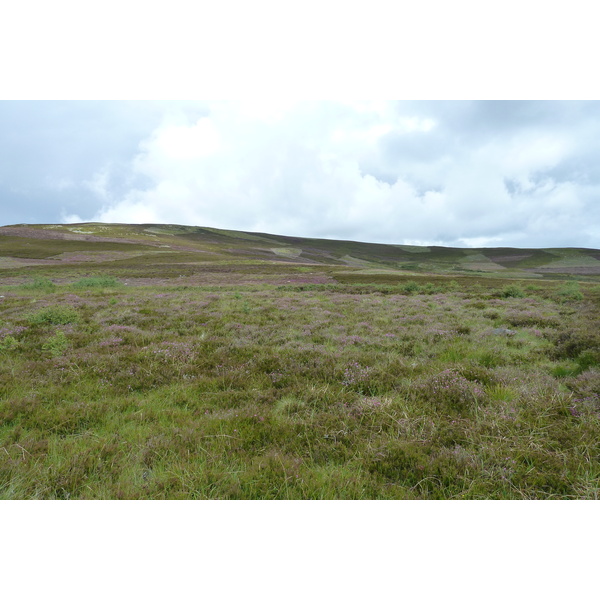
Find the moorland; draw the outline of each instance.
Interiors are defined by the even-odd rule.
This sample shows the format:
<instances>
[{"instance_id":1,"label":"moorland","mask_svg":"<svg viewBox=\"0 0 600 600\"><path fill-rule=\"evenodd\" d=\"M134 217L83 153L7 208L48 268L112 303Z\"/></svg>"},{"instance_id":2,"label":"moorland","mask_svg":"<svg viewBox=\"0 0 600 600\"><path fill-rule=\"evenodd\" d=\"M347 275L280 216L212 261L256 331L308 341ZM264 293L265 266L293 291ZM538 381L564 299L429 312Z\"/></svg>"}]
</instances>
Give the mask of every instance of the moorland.
<instances>
[{"instance_id":1,"label":"moorland","mask_svg":"<svg viewBox=\"0 0 600 600\"><path fill-rule=\"evenodd\" d=\"M19 225L0 227L0 499L598 499L600 492L600 250L577 248L524 249L420 247L292 237L176 225L79 223L71 225Z\"/></svg>"}]
</instances>

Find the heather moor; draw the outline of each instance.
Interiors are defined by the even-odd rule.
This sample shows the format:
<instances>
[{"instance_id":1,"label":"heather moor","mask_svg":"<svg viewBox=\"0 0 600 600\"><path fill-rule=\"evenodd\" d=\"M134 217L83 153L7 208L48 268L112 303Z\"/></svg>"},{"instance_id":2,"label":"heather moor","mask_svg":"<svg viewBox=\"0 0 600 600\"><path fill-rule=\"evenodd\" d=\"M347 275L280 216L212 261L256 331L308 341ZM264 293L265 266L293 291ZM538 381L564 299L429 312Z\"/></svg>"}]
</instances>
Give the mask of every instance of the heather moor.
<instances>
[{"instance_id":1,"label":"heather moor","mask_svg":"<svg viewBox=\"0 0 600 600\"><path fill-rule=\"evenodd\" d=\"M577 248L456 248L378 244L249 233L179 225L80 223L76 225L20 225L0 227L0 499L597 499L600 494L600 250Z\"/></svg>"}]
</instances>

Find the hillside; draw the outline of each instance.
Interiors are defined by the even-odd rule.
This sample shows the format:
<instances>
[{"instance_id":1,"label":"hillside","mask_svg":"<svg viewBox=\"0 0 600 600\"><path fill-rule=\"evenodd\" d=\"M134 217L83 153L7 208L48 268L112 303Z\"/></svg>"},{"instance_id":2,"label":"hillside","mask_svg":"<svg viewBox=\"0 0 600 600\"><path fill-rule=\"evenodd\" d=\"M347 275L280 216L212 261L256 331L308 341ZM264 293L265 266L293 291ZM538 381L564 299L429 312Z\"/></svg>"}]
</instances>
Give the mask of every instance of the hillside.
<instances>
[{"instance_id":1,"label":"hillside","mask_svg":"<svg viewBox=\"0 0 600 600\"><path fill-rule=\"evenodd\" d=\"M251 233L192 226L145 224L141 225L83 223L71 225L17 225L0 227L0 273L3 279L39 275L68 280L83 273L101 274L109 271L116 276L135 280L185 278L210 282L238 279L255 279L265 283L295 280L299 283L339 282L388 283L425 275L462 277L548 279L576 278L582 281L596 279L600 274L600 250L579 248L520 249L514 248L485 248L475 249L428 246L423 247L283 236L263 233Z\"/></svg>"}]
</instances>

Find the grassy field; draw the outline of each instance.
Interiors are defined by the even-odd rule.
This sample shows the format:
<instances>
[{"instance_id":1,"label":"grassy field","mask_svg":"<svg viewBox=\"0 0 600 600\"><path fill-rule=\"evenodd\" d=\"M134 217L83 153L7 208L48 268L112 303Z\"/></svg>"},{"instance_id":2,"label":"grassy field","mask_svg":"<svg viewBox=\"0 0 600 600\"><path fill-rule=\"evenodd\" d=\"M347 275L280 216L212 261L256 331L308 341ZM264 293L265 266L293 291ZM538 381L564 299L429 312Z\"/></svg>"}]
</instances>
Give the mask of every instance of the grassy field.
<instances>
[{"instance_id":1,"label":"grassy field","mask_svg":"<svg viewBox=\"0 0 600 600\"><path fill-rule=\"evenodd\" d=\"M0 499L83 499L597 499L600 494L600 285L598 251L578 249L540 250L422 248L314 240L176 226L82 225L0 228L0 444Z\"/></svg>"}]
</instances>

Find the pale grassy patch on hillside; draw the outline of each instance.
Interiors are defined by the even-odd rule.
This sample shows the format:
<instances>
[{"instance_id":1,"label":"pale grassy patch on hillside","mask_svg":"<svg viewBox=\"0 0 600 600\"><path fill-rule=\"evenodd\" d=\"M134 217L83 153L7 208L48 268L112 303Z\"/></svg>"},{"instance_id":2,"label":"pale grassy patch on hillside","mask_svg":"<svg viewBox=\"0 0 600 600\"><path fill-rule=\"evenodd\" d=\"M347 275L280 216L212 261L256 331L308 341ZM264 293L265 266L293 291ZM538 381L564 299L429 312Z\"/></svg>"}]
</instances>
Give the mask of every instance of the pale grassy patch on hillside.
<instances>
[{"instance_id":1,"label":"pale grassy patch on hillside","mask_svg":"<svg viewBox=\"0 0 600 600\"><path fill-rule=\"evenodd\" d=\"M515 280L524 279L543 279L543 275L538 273L515 269L509 269L507 268L502 270L485 272L480 274L480 277L485 278L491 278Z\"/></svg>"},{"instance_id":2,"label":"pale grassy patch on hillside","mask_svg":"<svg viewBox=\"0 0 600 600\"><path fill-rule=\"evenodd\" d=\"M84 251L78 252L64 252L46 260L69 262L105 262L129 259L152 254L157 254L157 252L150 251L146 252L107 251L103 252Z\"/></svg>"},{"instance_id":3,"label":"pale grassy patch on hillside","mask_svg":"<svg viewBox=\"0 0 600 600\"><path fill-rule=\"evenodd\" d=\"M409 272L398 269L379 267L374 267L372 268L363 268L359 270L340 270L336 271L336 274L352 274L359 273L362 275L391 275ZM418 277L422 275L418 273L413 274L411 271L411 276Z\"/></svg>"},{"instance_id":4,"label":"pale grassy patch on hillside","mask_svg":"<svg viewBox=\"0 0 600 600\"><path fill-rule=\"evenodd\" d=\"M190 226L168 225L161 225L159 226L153 226L145 228L143 231L153 234L168 235L172 235L192 233L196 233L200 232L198 227Z\"/></svg>"},{"instance_id":5,"label":"pale grassy patch on hillside","mask_svg":"<svg viewBox=\"0 0 600 600\"><path fill-rule=\"evenodd\" d=\"M392 246L400 248L403 250L407 252L414 253L427 253L432 252L430 248L425 246L403 245L394 245Z\"/></svg>"},{"instance_id":6,"label":"pale grassy patch on hillside","mask_svg":"<svg viewBox=\"0 0 600 600\"><path fill-rule=\"evenodd\" d=\"M279 256L285 257L296 258L302 254L302 250L297 248L289 247L285 247L281 248L269 248L273 253Z\"/></svg>"},{"instance_id":7,"label":"pale grassy patch on hillside","mask_svg":"<svg viewBox=\"0 0 600 600\"><path fill-rule=\"evenodd\" d=\"M555 255L559 258L543 266L553 268L594 267L600 267L600 261L586 254L581 253L578 249L564 248L566 249L554 249L546 251Z\"/></svg>"},{"instance_id":8,"label":"pale grassy patch on hillside","mask_svg":"<svg viewBox=\"0 0 600 600\"><path fill-rule=\"evenodd\" d=\"M259 241L278 244L285 246L287 244L284 242L280 242L275 239L268 238L257 235L241 232L234 231L224 230L213 228L205 227L204 230L220 235L236 239L240 239L254 241Z\"/></svg>"},{"instance_id":9,"label":"pale grassy patch on hillside","mask_svg":"<svg viewBox=\"0 0 600 600\"><path fill-rule=\"evenodd\" d=\"M83 234L88 235L97 235L114 229L109 226L103 225L82 224L77 226L64 226L64 228L73 233Z\"/></svg>"},{"instance_id":10,"label":"pale grassy patch on hillside","mask_svg":"<svg viewBox=\"0 0 600 600\"><path fill-rule=\"evenodd\" d=\"M365 267L369 268L377 265L373 261L369 261L350 256L351 255L345 255L340 258L340 262L341 261L350 266Z\"/></svg>"},{"instance_id":11,"label":"pale grassy patch on hillside","mask_svg":"<svg viewBox=\"0 0 600 600\"><path fill-rule=\"evenodd\" d=\"M458 261L462 268L466 270L483 271L502 271L506 270L506 267L494 262L490 259L481 253L475 252L466 256Z\"/></svg>"}]
</instances>

